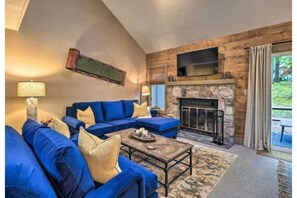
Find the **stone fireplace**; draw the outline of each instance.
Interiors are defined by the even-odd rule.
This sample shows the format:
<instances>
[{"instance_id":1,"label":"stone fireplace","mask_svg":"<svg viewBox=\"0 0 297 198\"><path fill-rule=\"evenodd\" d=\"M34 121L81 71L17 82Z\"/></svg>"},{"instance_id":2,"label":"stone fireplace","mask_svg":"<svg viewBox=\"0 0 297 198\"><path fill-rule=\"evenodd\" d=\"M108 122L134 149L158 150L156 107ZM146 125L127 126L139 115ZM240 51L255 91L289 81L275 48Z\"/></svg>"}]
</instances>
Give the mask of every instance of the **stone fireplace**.
<instances>
[{"instance_id":1,"label":"stone fireplace","mask_svg":"<svg viewBox=\"0 0 297 198\"><path fill-rule=\"evenodd\" d=\"M223 79L221 80L211 80L183 82L174 82L168 83L167 90L167 114L181 120L182 123L183 107L185 111L191 111L190 109L186 109L188 105L183 101L193 101L196 99L200 100L200 104L194 104L197 108L192 113L199 113L199 111L204 105L204 109L209 109L209 115L211 115L211 111L216 109L224 111L224 142L233 144L234 140L234 100L235 82L231 79ZM199 131L208 132L210 133L212 128L212 120L208 121L206 118L207 123L202 126L192 126L197 128L202 127ZM207 112L201 110L201 113L207 114ZM201 123L198 120L196 123L197 124ZM191 123L188 123L189 126L191 127Z\"/></svg>"}]
</instances>

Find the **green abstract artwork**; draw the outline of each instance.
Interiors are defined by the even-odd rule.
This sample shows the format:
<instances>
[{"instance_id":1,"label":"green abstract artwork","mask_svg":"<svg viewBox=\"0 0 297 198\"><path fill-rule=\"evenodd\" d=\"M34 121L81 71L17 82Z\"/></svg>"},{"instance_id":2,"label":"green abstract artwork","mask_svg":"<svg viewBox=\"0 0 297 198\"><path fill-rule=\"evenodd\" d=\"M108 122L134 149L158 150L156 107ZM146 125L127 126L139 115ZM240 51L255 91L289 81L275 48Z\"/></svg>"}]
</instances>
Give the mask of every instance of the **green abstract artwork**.
<instances>
[{"instance_id":1,"label":"green abstract artwork","mask_svg":"<svg viewBox=\"0 0 297 198\"><path fill-rule=\"evenodd\" d=\"M81 73L86 74L90 76L96 77L106 81L124 86L126 74L126 72L124 71L102 62L80 54L78 50L71 48L70 48L66 65L66 68Z\"/></svg>"}]
</instances>

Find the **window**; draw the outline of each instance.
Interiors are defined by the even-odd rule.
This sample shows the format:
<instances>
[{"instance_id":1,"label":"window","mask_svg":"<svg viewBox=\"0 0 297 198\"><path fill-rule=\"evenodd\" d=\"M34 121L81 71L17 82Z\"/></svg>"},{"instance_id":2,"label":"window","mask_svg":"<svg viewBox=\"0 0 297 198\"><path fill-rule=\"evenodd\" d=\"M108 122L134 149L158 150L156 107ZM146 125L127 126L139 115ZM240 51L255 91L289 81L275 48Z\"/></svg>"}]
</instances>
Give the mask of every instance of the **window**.
<instances>
[{"instance_id":1,"label":"window","mask_svg":"<svg viewBox=\"0 0 297 198\"><path fill-rule=\"evenodd\" d=\"M288 150L289 152L292 148L292 56L291 52L280 52L272 54L272 78L271 97L272 107L271 144L273 150L284 151Z\"/></svg>"},{"instance_id":2,"label":"window","mask_svg":"<svg viewBox=\"0 0 297 198\"><path fill-rule=\"evenodd\" d=\"M158 107L162 110L164 111L165 109L165 85L163 84L154 84L156 85L151 85L151 97L152 101L151 105L154 107Z\"/></svg>"},{"instance_id":3,"label":"window","mask_svg":"<svg viewBox=\"0 0 297 198\"><path fill-rule=\"evenodd\" d=\"M149 68L149 82L151 86L151 106L160 108L161 111L165 111L165 102L166 92L165 83L165 79L167 75L167 66L156 66L158 67L153 67Z\"/></svg>"}]
</instances>

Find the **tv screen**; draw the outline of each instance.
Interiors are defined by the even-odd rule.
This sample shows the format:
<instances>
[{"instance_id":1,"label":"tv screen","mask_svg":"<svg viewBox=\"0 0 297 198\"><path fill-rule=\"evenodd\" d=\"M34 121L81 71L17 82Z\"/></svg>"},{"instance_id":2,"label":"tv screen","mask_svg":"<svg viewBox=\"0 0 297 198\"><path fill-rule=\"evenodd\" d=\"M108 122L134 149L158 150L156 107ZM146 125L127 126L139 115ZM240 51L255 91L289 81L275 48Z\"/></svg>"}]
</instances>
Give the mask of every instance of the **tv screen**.
<instances>
[{"instance_id":1,"label":"tv screen","mask_svg":"<svg viewBox=\"0 0 297 198\"><path fill-rule=\"evenodd\" d=\"M194 76L209 75L218 73L218 47L214 47L216 48L212 48L196 51L180 54L177 55L177 77Z\"/></svg>"}]
</instances>

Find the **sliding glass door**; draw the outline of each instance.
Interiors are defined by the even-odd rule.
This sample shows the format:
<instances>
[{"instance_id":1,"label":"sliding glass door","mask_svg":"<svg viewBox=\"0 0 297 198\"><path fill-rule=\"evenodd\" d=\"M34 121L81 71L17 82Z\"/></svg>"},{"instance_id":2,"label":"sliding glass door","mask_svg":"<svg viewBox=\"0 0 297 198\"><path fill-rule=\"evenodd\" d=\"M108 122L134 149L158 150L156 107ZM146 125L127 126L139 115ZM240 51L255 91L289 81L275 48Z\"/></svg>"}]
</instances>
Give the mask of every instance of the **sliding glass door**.
<instances>
[{"instance_id":1,"label":"sliding glass door","mask_svg":"<svg viewBox=\"0 0 297 198\"><path fill-rule=\"evenodd\" d=\"M272 149L276 150L285 151L290 151L292 148L292 77L292 56L290 51L286 53L272 54L272 90L272 97L271 95L272 103L272 118L271 137L271 141Z\"/></svg>"}]
</instances>

